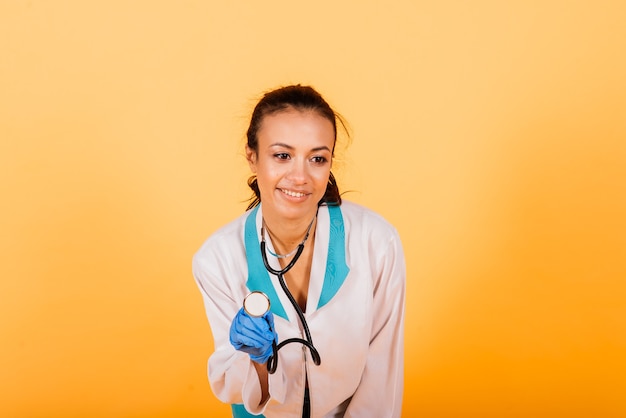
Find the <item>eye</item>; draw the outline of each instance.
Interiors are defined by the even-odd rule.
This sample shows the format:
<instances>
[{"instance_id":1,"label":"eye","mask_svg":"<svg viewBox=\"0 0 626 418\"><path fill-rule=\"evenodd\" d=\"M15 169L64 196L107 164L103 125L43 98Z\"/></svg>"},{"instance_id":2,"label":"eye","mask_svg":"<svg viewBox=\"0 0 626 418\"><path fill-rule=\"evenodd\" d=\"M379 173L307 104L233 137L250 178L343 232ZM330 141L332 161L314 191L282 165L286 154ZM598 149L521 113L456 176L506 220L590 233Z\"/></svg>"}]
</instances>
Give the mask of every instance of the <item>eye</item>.
<instances>
[{"instance_id":1,"label":"eye","mask_svg":"<svg viewBox=\"0 0 626 418\"><path fill-rule=\"evenodd\" d=\"M323 164L327 162L328 161L326 157L320 156L315 156L311 158L311 160L312 162L318 164Z\"/></svg>"},{"instance_id":2,"label":"eye","mask_svg":"<svg viewBox=\"0 0 626 418\"><path fill-rule=\"evenodd\" d=\"M291 156L287 153L276 153L275 152L274 157L280 160L288 160L290 157Z\"/></svg>"}]
</instances>

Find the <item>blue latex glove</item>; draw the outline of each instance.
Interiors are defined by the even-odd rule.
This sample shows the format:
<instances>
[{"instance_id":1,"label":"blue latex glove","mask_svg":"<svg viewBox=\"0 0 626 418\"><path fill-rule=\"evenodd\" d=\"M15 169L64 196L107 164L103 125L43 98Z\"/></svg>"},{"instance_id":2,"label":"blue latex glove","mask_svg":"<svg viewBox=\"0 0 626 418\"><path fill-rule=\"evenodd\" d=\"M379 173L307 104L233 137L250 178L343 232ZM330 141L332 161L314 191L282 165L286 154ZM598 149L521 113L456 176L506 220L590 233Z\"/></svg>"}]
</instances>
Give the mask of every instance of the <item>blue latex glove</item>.
<instances>
[{"instance_id":1,"label":"blue latex glove","mask_svg":"<svg viewBox=\"0 0 626 418\"><path fill-rule=\"evenodd\" d=\"M274 321L273 314L268 311L261 317L250 317L242 307L233 320L230 329L230 341L235 349L248 353L251 359L256 362L261 364L266 363L269 358L273 353L272 347L272 343L277 340L277 335L274 329Z\"/></svg>"}]
</instances>

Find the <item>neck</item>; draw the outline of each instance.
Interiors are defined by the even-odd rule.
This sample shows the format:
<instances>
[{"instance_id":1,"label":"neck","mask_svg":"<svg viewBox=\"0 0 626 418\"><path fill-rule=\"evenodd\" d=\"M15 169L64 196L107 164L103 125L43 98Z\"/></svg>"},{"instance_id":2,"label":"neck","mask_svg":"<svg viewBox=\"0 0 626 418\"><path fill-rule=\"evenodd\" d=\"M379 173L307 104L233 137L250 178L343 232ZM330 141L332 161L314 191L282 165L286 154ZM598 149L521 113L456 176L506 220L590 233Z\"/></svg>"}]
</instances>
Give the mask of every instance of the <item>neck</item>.
<instances>
[{"instance_id":1,"label":"neck","mask_svg":"<svg viewBox=\"0 0 626 418\"><path fill-rule=\"evenodd\" d=\"M295 220L291 222L280 220L273 221L270 217L269 221L264 214L263 222L267 237L271 238L272 243L275 250L281 253L286 253L295 249L298 245L302 243L308 233L309 234L308 241L313 238L317 216L316 212L311 218Z\"/></svg>"}]
</instances>

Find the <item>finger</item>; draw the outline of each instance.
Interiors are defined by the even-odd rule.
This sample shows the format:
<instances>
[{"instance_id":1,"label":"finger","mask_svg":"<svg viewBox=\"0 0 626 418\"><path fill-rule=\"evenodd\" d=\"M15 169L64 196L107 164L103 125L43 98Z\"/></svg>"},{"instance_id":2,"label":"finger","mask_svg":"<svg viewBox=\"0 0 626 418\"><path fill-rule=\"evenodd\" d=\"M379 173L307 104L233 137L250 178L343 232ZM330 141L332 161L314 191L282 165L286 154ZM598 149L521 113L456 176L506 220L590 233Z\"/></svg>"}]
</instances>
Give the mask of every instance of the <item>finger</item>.
<instances>
[{"instance_id":1,"label":"finger","mask_svg":"<svg viewBox=\"0 0 626 418\"><path fill-rule=\"evenodd\" d=\"M254 334L261 335L265 334L270 328L266 321L261 318L254 318L257 320L253 321L246 320L241 322L241 329Z\"/></svg>"},{"instance_id":2,"label":"finger","mask_svg":"<svg viewBox=\"0 0 626 418\"><path fill-rule=\"evenodd\" d=\"M236 342L244 346L250 347L257 348L263 347L266 344L265 341L252 337L245 335L240 335L242 334L236 336Z\"/></svg>"},{"instance_id":3,"label":"finger","mask_svg":"<svg viewBox=\"0 0 626 418\"><path fill-rule=\"evenodd\" d=\"M269 311L265 313L262 318L267 322L272 329L274 328L274 316L271 311Z\"/></svg>"}]
</instances>

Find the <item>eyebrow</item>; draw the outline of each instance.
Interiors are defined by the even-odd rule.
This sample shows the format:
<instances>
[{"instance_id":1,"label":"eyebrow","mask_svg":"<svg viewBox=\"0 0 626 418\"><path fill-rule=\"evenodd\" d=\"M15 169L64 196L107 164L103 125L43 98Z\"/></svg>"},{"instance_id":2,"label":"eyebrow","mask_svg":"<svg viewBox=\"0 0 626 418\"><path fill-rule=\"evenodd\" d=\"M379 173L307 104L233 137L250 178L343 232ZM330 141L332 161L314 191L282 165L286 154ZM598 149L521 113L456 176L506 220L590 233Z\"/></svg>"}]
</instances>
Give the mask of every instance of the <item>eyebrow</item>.
<instances>
[{"instance_id":1,"label":"eyebrow","mask_svg":"<svg viewBox=\"0 0 626 418\"><path fill-rule=\"evenodd\" d=\"M296 149L292 146L284 143L275 143L270 145L270 147L283 147L291 150ZM322 146L320 147L316 147L311 149L310 151L314 152L321 151L325 150L329 152L333 152L326 146Z\"/></svg>"}]
</instances>

